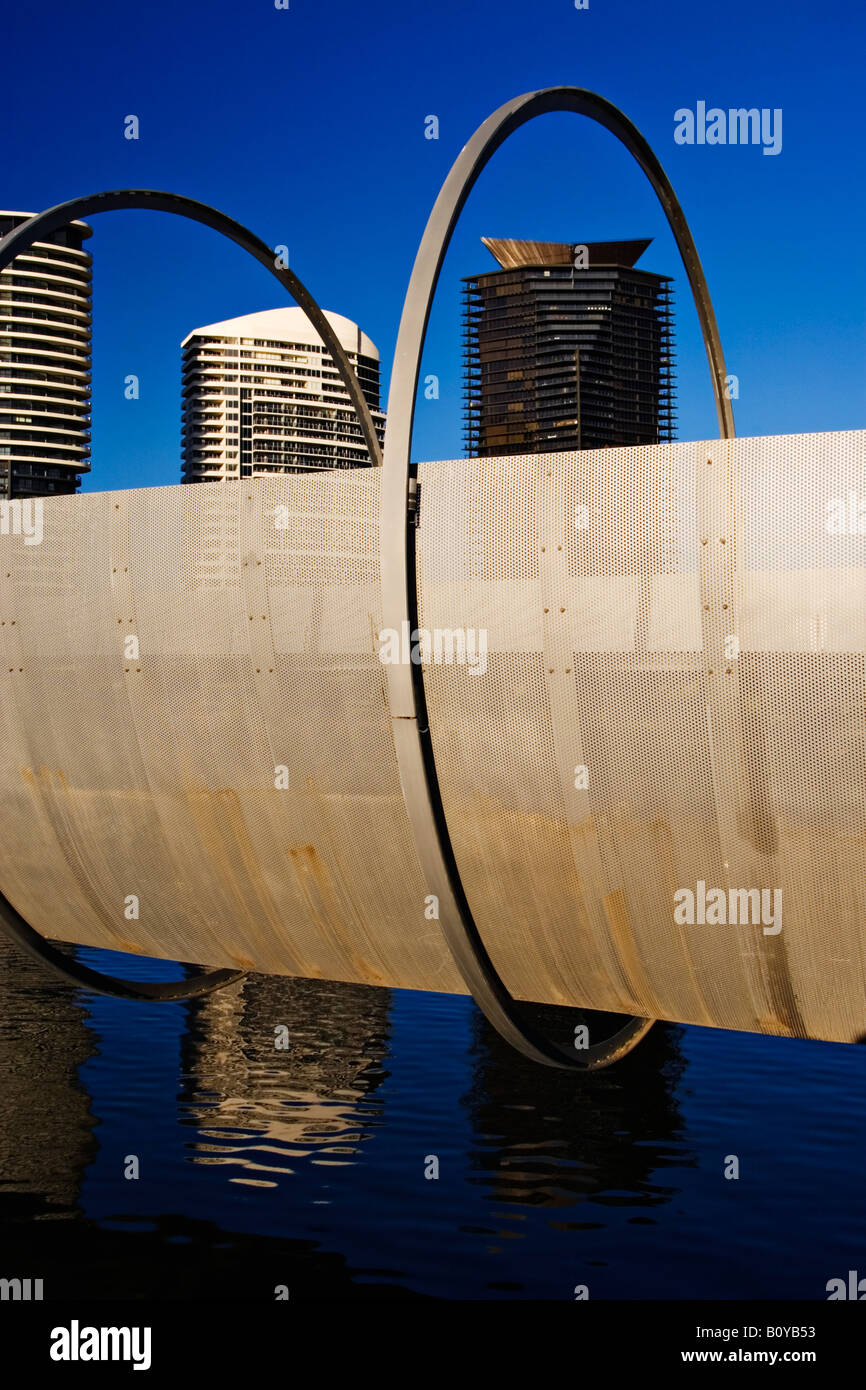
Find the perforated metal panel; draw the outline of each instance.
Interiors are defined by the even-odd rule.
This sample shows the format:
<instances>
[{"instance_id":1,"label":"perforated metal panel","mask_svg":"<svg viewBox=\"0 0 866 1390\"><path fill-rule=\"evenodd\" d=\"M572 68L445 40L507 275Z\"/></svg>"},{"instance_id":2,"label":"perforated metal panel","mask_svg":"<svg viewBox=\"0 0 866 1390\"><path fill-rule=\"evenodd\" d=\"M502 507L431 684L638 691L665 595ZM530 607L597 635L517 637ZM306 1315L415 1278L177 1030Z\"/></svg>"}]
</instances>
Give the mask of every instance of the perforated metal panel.
<instances>
[{"instance_id":1,"label":"perforated metal panel","mask_svg":"<svg viewBox=\"0 0 866 1390\"><path fill-rule=\"evenodd\" d=\"M486 668L430 660L423 670L438 776L454 852L471 909L494 963L514 996L731 1027L850 1040L866 1034L864 951L866 534L859 534L859 498L866 504L866 432L423 464L418 566L421 627L486 633ZM398 779L381 661L377 470L46 499L42 544L0 536L0 791L4 812L0 884L16 908L46 937L219 965L449 991L463 988L428 906ZM677 922L683 889L698 899L700 882L743 911L781 892L781 922Z\"/></svg>"},{"instance_id":2,"label":"perforated metal panel","mask_svg":"<svg viewBox=\"0 0 866 1390\"><path fill-rule=\"evenodd\" d=\"M2 704L0 748L4 828L0 874L6 895L43 936L167 957L313 977L458 990L464 988L425 908L425 893L402 801L379 660L378 470L132 491L45 500L43 543L27 546L22 536L2 536ZM139 659L125 657L124 638L138 637ZM129 894L139 898L139 917L127 917Z\"/></svg>"},{"instance_id":3,"label":"perforated metal panel","mask_svg":"<svg viewBox=\"0 0 866 1390\"><path fill-rule=\"evenodd\" d=\"M420 556L422 627L487 629L487 671L456 664L425 665L425 685L439 781L456 861L477 924L498 971L513 994L726 1027L852 1040L866 1033L864 898L864 651L866 647L866 535L836 533L833 518L866 498L866 434L858 432L476 460L423 468ZM698 919L702 883L709 921L684 922L690 890Z\"/></svg>"}]
</instances>

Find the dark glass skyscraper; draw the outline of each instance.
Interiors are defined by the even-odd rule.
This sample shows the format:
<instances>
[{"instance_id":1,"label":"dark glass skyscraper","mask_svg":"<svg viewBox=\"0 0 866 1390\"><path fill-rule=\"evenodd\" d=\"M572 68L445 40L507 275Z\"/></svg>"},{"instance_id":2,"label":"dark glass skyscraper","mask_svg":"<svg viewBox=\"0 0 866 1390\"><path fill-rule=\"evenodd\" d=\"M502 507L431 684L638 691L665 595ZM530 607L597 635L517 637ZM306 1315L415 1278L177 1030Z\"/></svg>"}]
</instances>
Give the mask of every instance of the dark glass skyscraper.
<instances>
[{"instance_id":1,"label":"dark glass skyscraper","mask_svg":"<svg viewBox=\"0 0 866 1390\"><path fill-rule=\"evenodd\" d=\"M464 278L464 346L465 450L471 457L661 443L674 437L674 382L671 278L634 268L651 241L558 243L482 238L501 269Z\"/></svg>"}]
</instances>

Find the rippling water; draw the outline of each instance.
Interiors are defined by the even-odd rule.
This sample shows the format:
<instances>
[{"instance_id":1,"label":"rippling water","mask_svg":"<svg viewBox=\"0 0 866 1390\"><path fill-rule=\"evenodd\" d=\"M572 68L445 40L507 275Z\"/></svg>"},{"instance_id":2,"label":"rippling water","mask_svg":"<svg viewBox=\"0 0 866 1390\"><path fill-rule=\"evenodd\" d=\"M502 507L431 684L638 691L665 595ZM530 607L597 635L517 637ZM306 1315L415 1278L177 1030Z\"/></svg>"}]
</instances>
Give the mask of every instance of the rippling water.
<instances>
[{"instance_id":1,"label":"rippling water","mask_svg":"<svg viewBox=\"0 0 866 1390\"><path fill-rule=\"evenodd\" d=\"M467 999L256 976L206 999L183 1004L129 1004L88 995L52 980L5 944L0 947L0 1223L3 1276L44 1277L45 1296L273 1298L276 1285L287 1285L291 1298L429 1296L573 1299L576 1285L587 1285L590 1298L824 1298L827 1279L866 1267L866 1231L860 1194L866 1156L866 1050L658 1024L633 1055L609 1071L580 1079L533 1066L509 1051ZM85 963L150 978L176 977L178 968L81 950ZM552 1030L569 1023L561 1011L539 1010L539 1021ZM739 1180L723 1176L729 1154L739 1158ZM138 1180L123 1176L131 1155L139 1160ZM289 1050L274 1048L279 1028L288 1028Z\"/></svg>"}]
</instances>

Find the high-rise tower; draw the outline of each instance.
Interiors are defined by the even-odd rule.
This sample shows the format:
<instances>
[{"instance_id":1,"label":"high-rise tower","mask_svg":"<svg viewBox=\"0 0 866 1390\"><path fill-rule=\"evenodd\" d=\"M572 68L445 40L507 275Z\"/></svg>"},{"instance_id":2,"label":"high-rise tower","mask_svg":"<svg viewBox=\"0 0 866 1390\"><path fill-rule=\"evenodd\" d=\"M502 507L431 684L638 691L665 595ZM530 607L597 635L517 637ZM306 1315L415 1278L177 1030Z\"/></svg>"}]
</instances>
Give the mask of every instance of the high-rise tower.
<instances>
[{"instance_id":1,"label":"high-rise tower","mask_svg":"<svg viewBox=\"0 0 866 1390\"><path fill-rule=\"evenodd\" d=\"M80 221L58 230L19 255L0 275L0 499L75 492L90 464L91 336L92 257L82 247L92 230ZM0 212L0 237L28 219L32 213Z\"/></svg>"},{"instance_id":2,"label":"high-rise tower","mask_svg":"<svg viewBox=\"0 0 866 1390\"><path fill-rule=\"evenodd\" d=\"M468 455L514 454L658 443L673 438L675 416L671 278L634 268L650 240L573 244L481 238L501 269L464 278L464 353L465 447Z\"/></svg>"},{"instance_id":3,"label":"high-rise tower","mask_svg":"<svg viewBox=\"0 0 866 1390\"><path fill-rule=\"evenodd\" d=\"M369 465L371 461L350 398L326 347L301 309L289 306L238 317L193 330L183 342L183 482L217 481L228 478ZM383 439L385 415L379 408L379 353L372 341L351 321L334 313L326 314L348 354L372 412L379 439Z\"/></svg>"}]
</instances>

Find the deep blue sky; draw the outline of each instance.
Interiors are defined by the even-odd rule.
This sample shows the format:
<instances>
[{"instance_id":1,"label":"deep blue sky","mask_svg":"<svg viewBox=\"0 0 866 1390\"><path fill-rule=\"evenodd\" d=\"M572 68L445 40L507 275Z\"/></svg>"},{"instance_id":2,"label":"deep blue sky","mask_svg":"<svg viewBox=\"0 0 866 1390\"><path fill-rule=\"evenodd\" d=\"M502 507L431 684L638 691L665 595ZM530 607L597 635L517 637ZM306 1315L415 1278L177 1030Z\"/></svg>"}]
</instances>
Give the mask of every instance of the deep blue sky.
<instances>
[{"instance_id":1,"label":"deep blue sky","mask_svg":"<svg viewBox=\"0 0 866 1390\"><path fill-rule=\"evenodd\" d=\"M740 377L739 434L866 427L863 129L866 20L856 0L730 0L714 7L685 0L595 0L582 12L569 0L364 0L292 0L289 11L277 11L272 0L47 3L15 6L4 22L4 148L0 207L37 210L76 195L127 186L169 189L215 204L272 243L289 245L291 264L323 305L356 319L379 345L386 383L405 286L420 235L442 179L471 132L499 103L523 91L563 82L588 87L608 97L636 123L658 153L690 221L716 307L729 369ZM710 437L716 430L707 366L676 249L641 172L613 137L582 118L555 114L526 126L495 156L470 199L443 271L423 369L441 376L441 399L419 402L414 451L419 459L460 456L460 277L494 265L478 238L484 234L573 241L653 235L642 266L676 276L680 439ZM268 274L215 234L162 214L124 213L94 217L94 459L88 489L176 482L179 477L180 341L193 326L282 302ZM675 109L707 106L783 108L783 149L775 158L754 147L678 146L673 139ZM125 374L141 378L140 401L124 401ZM140 141L123 139L126 115L141 119ZM439 116L439 142L424 139L424 118Z\"/></svg>"}]
</instances>

